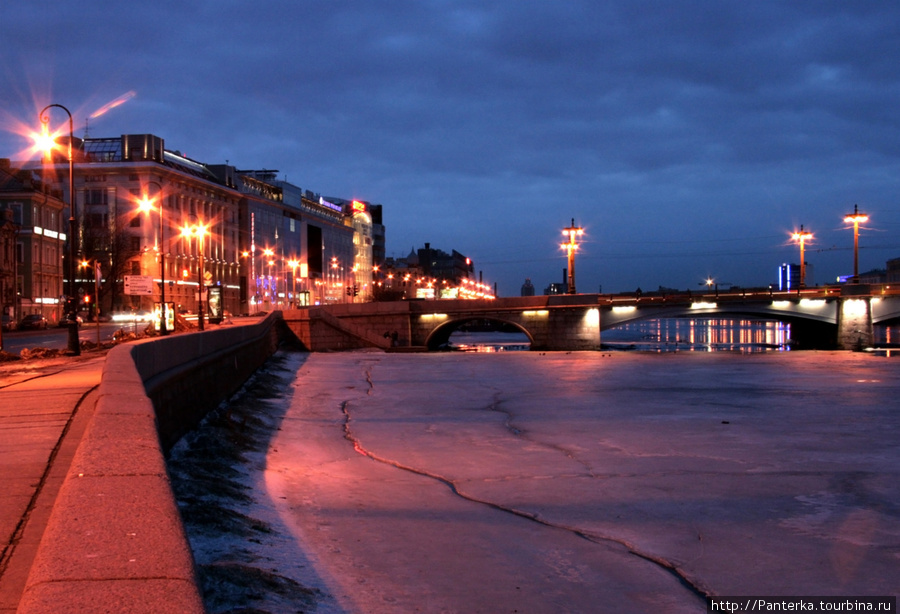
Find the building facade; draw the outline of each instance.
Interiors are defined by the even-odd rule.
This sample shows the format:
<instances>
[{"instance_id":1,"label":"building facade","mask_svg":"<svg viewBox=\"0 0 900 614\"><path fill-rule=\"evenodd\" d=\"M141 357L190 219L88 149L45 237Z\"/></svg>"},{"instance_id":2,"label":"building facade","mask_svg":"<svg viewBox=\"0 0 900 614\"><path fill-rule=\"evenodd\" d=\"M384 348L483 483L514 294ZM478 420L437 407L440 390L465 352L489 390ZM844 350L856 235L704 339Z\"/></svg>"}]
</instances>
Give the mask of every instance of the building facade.
<instances>
[{"instance_id":1,"label":"building facade","mask_svg":"<svg viewBox=\"0 0 900 614\"><path fill-rule=\"evenodd\" d=\"M425 243L423 248L413 249L405 259L386 258L383 265L378 268L376 278L376 294L380 300L456 298L473 299L494 298L494 293L489 286L475 279L473 261L455 250L448 254L441 249L432 248L429 243Z\"/></svg>"},{"instance_id":2,"label":"building facade","mask_svg":"<svg viewBox=\"0 0 900 614\"><path fill-rule=\"evenodd\" d=\"M276 170L240 170L230 165L210 167L223 183L237 190L241 196L239 203L239 249L241 257L240 294L241 313L249 313L344 301L354 258L354 241L353 230L341 206L330 202L319 195L278 178Z\"/></svg>"},{"instance_id":3,"label":"building facade","mask_svg":"<svg viewBox=\"0 0 900 614\"><path fill-rule=\"evenodd\" d=\"M80 294L94 300L94 270L99 262L101 277L99 296L100 311L149 311L164 298L180 312L196 313L202 304L206 315L250 313L356 299L347 295L347 287L371 284L371 265L367 264L369 278L358 277L360 257L371 264L371 249L361 256L358 245L371 245L371 223L367 227L368 213L356 218L343 207L277 178L277 170L242 170L229 165L207 165L166 149L162 138L147 134L77 140L73 146L78 261L84 264L75 280ZM56 152L42 167L57 174L56 188L67 191L67 159ZM133 280L151 281L150 294L135 294Z\"/></svg>"},{"instance_id":4,"label":"building facade","mask_svg":"<svg viewBox=\"0 0 900 614\"><path fill-rule=\"evenodd\" d=\"M76 280L80 295L91 296L94 292L94 270L100 270L99 297L93 297L102 312L150 311L163 297L179 311L197 313L202 287L204 304L209 306L210 296L207 287L218 288L214 293L222 310L234 312L238 304L237 205L239 194L217 182L215 176L202 164L165 149L163 139L152 135L123 135L116 138L101 138L78 141L73 149L77 247L80 263ZM130 292L126 281L135 278L151 279L153 287L149 294ZM50 163L58 166L66 162L55 157Z\"/></svg>"},{"instance_id":5,"label":"building facade","mask_svg":"<svg viewBox=\"0 0 900 614\"><path fill-rule=\"evenodd\" d=\"M53 324L62 317L64 272L67 239L66 226L68 218L67 209L61 198L61 193L52 189L53 181L45 181L41 169L14 169L9 160L1 159L0 164L0 312L16 321L29 314L42 314Z\"/></svg>"}]
</instances>

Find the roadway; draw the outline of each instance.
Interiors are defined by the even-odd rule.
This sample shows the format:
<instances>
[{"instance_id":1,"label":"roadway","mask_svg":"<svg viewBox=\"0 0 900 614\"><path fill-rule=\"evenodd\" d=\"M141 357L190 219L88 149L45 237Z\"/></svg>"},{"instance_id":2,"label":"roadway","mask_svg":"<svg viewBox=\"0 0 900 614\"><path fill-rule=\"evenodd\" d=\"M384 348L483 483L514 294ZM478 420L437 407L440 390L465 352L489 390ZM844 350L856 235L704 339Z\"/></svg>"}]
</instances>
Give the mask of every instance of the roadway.
<instances>
[{"instance_id":1,"label":"roadway","mask_svg":"<svg viewBox=\"0 0 900 614\"><path fill-rule=\"evenodd\" d=\"M51 327L43 330L30 330L4 331L2 339L2 350L9 353L18 354L25 348L66 349L68 339L68 331L64 328ZM118 323L108 322L99 324L99 334L101 342L110 341L114 333L119 330L133 331L136 327L131 323ZM96 343L98 332L97 325L93 323L86 323L79 327L79 340ZM141 324L137 324L139 331Z\"/></svg>"}]
</instances>

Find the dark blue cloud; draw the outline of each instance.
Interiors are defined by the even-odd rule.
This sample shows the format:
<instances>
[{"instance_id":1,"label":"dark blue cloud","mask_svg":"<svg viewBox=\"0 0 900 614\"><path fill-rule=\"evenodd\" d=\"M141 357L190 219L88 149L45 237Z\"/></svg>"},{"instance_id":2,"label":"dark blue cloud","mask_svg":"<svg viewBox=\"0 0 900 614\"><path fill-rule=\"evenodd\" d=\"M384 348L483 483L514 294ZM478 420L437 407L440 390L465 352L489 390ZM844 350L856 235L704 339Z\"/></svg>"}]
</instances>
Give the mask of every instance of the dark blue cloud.
<instances>
[{"instance_id":1,"label":"dark blue cloud","mask_svg":"<svg viewBox=\"0 0 900 614\"><path fill-rule=\"evenodd\" d=\"M384 203L389 255L402 255L423 242L469 254L504 294L515 293L526 276L540 288L561 277L560 229L574 217L588 230L578 273L582 290L693 285L708 274L746 285L769 283L778 264L798 257L786 234L801 222L815 231L820 249L809 254L819 282L849 271L852 237L840 220L856 201L872 215L862 240L861 266L875 267L900 254L898 99L900 92L900 8L890 3L798 2L471 2L450 0L365 2L220 2L99 3L12 3L0 18L0 102L5 113L28 122L38 101L67 104L82 127L86 115L125 92L135 90L136 98L89 123L93 137L151 131L195 159L250 168L277 168L291 181L316 192ZM23 146L17 136L0 133L0 155L12 155Z\"/></svg>"}]
</instances>

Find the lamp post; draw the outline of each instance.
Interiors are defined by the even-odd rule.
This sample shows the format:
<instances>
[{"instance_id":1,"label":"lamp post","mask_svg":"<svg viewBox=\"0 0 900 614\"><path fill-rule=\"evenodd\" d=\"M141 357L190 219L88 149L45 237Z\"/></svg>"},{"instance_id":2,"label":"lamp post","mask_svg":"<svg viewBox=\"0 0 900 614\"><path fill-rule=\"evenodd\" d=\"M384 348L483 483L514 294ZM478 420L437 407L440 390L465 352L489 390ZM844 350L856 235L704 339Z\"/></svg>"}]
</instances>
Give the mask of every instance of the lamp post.
<instances>
[{"instance_id":1,"label":"lamp post","mask_svg":"<svg viewBox=\"0 0 900 614\"><path fill-rule=\"evenodd\" d=\"M805 241L812 239L813 235L809 232L804 230L803 225L801 224L800 231L792 234L792 239L799 242L800 248L800 280L798 290L805 287L805 260L804 251Z\"/></svg>"},{"instance_id":2,"label":"lamp post","mask_svg":"<svg viewBox=\"0 0 900 614\"><path fill-rule=\"evenodd\" d=\"M583 228L575 226L574 218L572 218L571 226L562 230L563 235L568 237L568 241L561 244L561 248L566 249L568 257L568 294L576 294L575 277L575 252L579 246L576 242L576 237L580 237L583 233Z\"/></svg>"},{"instance_id":3,"label":"lamp post","mask_svg":"<svg viewBox=\"0 0 900 614\"><path fill-rule=\"evenodd\" d=\"M290 303L290 308L295 308L295 303L298 303L297 299L296 288L296 273L297 269L300 265L300 262L295 257L287 262L287 265L291 268L292 272L292 295Z\"/></svg>"},{"instance_id":4,"label":"lamp post","mask_svg":"<svg viewBox=\"0 0 900 614\"><path fill-rule=\"evenodd\" d=\"M152 184L156 185L157 193L159 224L159 245L158 250L160 266L160 282L161 302L160 333L163 336L169 335L169 331L167 325L167 308L165 296L165 263L164 232L164 219L163 210L162 187L158 182L150 181L146 185ZM140 209L148 214L153 208L153 199L149 198L149 193L144 195L140 203Z\"/></svg>"},{"instance_id":5,"label":"lamp post","mask_svg":"<svg viewBox=\"0 0 900 614\"><path fill-rule=\"evenodd\" d=\"M858 212L858 205L854 204L854 213L845 215L844 222L853 222L854 234L854 270L852 283L859 284L858 263L859 223L868 221L868 217L866 214Z\"/></svg>"},{"instance_id":6,"label":"lamp post","mask_svg":"<svg viewBox=\"0 0 900 614\"><path fill-rule=\"evenodd\" d=\"M49 132L49 124L50 118L48 112L51 108L60 108L68 115L69 123L69 138L67 151L69 176L69 209L70 213L68 227L69 236L68 273L69 278L66 303L66 315L68 322L68 352L74 355L80 355L80 344L77 325L77 310L75 281L77 249L77 241L74 186L74 164L73 153L74 129L72 115L66 107L58 104L50 104L41 110L39 117L42 127L42 142L45 150L55 148L55 141Z\"/></svg>"},{"instance_id":7,"label":"lamp post","mask_svg":"<svg viewBox=\"0 0 900 614\"><path fill-rule=\"evenodd\" d=\"M277 284L272 284L272 266L274 262L272 258L274 254L274 250L270 248L265 248L262 253L266 257L267 267L267 285L269 299L270 309L275 307L275 291L277 288Z\"/></svg>"},{"instance_id":8,"label":"lamp post","mask_svg":"<svg viewBox=\"0 0 900 614\"><path fill-rule=\"evenodd\" d=\"M184 225L181 232L182 236L188 238L196 236L198 240L198 327L200 331L204 331L203 298L203 236L207 233L206 226L199 222L193 226Z\"/></svg>"},{"instance_id":9,"label":"lamp post","mask_svg":"<svg viewBox=\"0 0 900 614\"><path fill-rule=\"evenodd\" d=\"M95 259L92 263L86 260L81 262L81 267L86 269L91 268L94 276L94 289L93 312L95 321L96 339L97 346L100 346L100 317L99 299L100 291L101 267L99 259Z\"/></svg>"}]
</instances>

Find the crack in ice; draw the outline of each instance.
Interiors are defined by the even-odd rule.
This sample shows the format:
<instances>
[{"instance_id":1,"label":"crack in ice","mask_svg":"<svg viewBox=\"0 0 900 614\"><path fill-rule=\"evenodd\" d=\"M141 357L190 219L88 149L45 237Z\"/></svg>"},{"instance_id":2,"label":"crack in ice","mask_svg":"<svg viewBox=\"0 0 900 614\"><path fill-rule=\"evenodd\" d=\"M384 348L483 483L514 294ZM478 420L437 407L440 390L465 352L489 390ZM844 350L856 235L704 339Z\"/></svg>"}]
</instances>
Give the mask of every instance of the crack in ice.
<instances>
[{"instance_id":1,"label":"crack in ice","mask_svg":"<svg viewBox=\"0 0 900 614\"><path fill-rule=\"evenodd\" d=\"M340 406L344 418L342 428L345 439L352 444L356 452L374 461L411 473L434 480L444 485L455 495L465 500L486 506L492 509L532 521L549 528L567 531L578 537L597 544L613 543L625 548L627 552L646 561L656 565L671 575L690 592L704 600L714 594L705 589L697 582L689 578L687 574L675 564L663 558L640 550L634 545L623 539L608 535L600 535L577 528L553 522L542 517L538 514L500 504L473 496L461 490L452 479L387 458L380 456L365 448L353 433L351 427L350 400L343 400ZM367 394L371 394L373 384L370 377L370 373L366 370L366 377L370 387ZM563 452L570 456L567 450L553 446L549 446Z\"/></svg>"}]
</instances>

